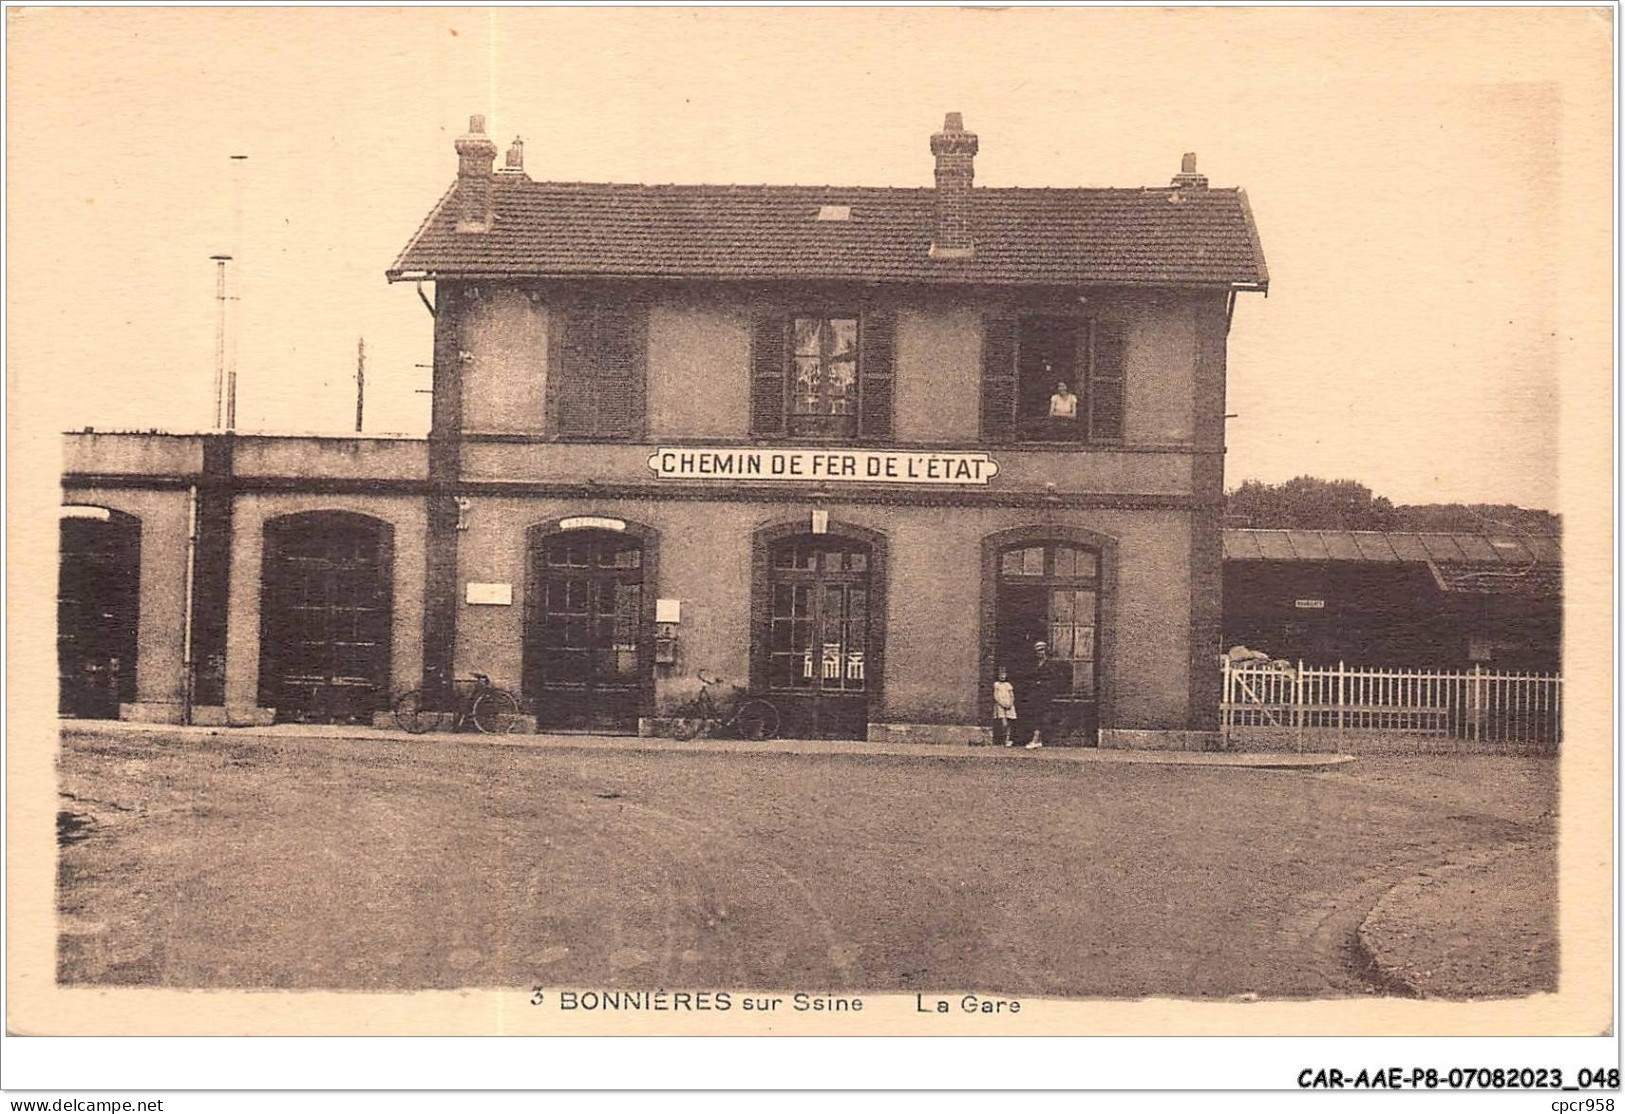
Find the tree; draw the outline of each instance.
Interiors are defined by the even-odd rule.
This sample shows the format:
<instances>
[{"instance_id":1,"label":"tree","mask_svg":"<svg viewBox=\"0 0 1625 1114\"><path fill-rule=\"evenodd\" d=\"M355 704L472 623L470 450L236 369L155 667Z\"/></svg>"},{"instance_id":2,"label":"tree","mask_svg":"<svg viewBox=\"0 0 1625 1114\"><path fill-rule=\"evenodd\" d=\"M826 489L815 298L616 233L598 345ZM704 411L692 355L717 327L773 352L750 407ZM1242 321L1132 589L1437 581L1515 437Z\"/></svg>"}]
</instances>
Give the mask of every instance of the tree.
<instances>
[{"instance_id":1,"label":"tree","mask_svg":"<svg viewBox=\"0 0 1625 1114\"><path fill-rule=\"evenodd\" d=\"M1398 528L1399 522L1394 505L1385 497L1375 496L1368 487L1354 480L1330 480L1304 475L1277 485L1248 480L1227 495L1227 513L1236 525L1244 524L1257 528L1388 530Z\"/></svg>"},{"instance_id":2,"label":"tree","mask_svg":"<svg viewBox=\"0 0 1625 1114\"><path fill-rule=\"evenodd\" d=\"M1561 517L1546 510L1522 508L1509 504L1476 504L1444 503L1397 506L1354 480L1323 480L1306 474L1275 486L1250 479L1226 494L1226 525L1270 529L1320 529L1523 534L1553 536L1561 533Z\"/></svg>"}]
</instances>

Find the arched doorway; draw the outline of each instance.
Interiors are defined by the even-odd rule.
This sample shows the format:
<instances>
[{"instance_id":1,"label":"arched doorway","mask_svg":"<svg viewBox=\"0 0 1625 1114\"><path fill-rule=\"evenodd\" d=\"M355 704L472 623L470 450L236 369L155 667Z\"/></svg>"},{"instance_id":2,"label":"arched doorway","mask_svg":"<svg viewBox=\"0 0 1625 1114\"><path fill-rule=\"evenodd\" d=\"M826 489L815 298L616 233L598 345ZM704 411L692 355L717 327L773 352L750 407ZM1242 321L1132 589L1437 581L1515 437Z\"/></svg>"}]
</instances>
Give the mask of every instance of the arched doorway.
<instances>
[{"instance_id":1,"label":"arched doorway","mask_svg":"<svg viewBox=\"0 0 1625 1114\"><path fill-rule=\"evenodd\" d=\"M276 708L279 720L334 721L365 720L388 706L392 597L392 529L389 524L366 515L337 511L318 511L272 518L264 527L261 616L260 704Z\"/></svg>"},{"instance_id":2,"label":"arched doorway","mask_svg":"<svg viewBox=\"0 0 1625 1114\"><path fill-rule=\"evenodd\" d=\"M875 577L875 549L866 539L828 534L796 533L770 542L766 548L766 591L754 669L759 686L782 713L781 736L811 738L866 738L870 703L879 678L879 608L873 588Z\"/></svg>"},{"instance_id":3,"label":"arched doorway","mask_svg":"<svg viewBox=\"0 0 1625 1114\"><path fill-rule=\"evenodd\" d=\"M635 734L652 680L651 644L645 619L646 550L643 538L631 532L605 529L551 530L533 527L529 537L522 691L542 728Z\"/></svg>"},{"instance_id":4,"label":"arched doorway","mask_svg":"<svg viewBox=\"0 0 1625 1114\"><path fill-rule=\"evenodd\" d=\"M135 702L139 609L141 524L136 517L100 507L76 506L61 508L58 603L59 714L72 717L117 719L120 704Z\"/></svg>"},{"instance_id":5,"label":"arched doorway","mask_svg":"<svg viewBox=\"0 0 1625 1114\"><path fill-rule=\"evenodd\" d=\"M1097 739L1100 698L1100 647L1102 579L1101 555L1097 549L1065 540L1031 540L1006 544L997 553L993 665L1007 668L1017 689L1018 736L1029 737L1033 724L1030 716L1023 722L1020 715L1023 681L1034 671L1036 642L1045 641L1050 656L1067 664L1071 678L1070 686L1055 702L1064 737L1075 743L1093 745Z\"/></svg>"}]
</instances>

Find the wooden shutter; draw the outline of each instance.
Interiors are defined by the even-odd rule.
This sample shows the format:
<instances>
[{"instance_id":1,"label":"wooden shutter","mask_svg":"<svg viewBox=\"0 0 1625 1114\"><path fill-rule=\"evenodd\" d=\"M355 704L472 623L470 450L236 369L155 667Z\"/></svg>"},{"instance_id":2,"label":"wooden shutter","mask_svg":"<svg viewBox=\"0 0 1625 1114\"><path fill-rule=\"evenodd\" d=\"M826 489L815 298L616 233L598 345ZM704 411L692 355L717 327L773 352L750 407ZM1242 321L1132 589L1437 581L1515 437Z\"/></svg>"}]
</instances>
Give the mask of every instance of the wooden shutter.
<instances>
[{"instance_id":1,"label":"wooden shutter","mask_svg":"<svg viewBox=\"0 0 1625 1114\"><path fill-rule=\"evenodd\" d=\"M1013 441L1016 431L1017 371L1017 344L1018 322L1016 317L1000 315L984 317L981 404L982 440L990 442Z\"/></svg>"},{"instance_id":2,"label":"wooden shutter","mask_svg":"<svg viewBox=\"0 0 1625 1114\"><path fill-rule=\"evenodd\" d=\"M1090 440L1121 441L1124 430L1126 359L1126 330L1120 322L1096 321L1092 329L1092 355L1087 395Z\"/></svg>"},{"instance_id":3,"label":"wooden shutter","mask_svg":"<svg viewBox=\"0 0 1625 1114\"><path fill-rule=\"evenodd\" d=\"M556 350L558 358L551 375L552 407L556 432L565 437L624 439L640 437L644 423L646 348L646 307L639 305L571 307L555 319L563 333Z\"/></svg>"},{"instance_id":4,"label":"wooden shutter","mask_svg":"<svg viewBox=\"0 0 1625 1114\"><path fill-rule=\"evenodd\" d=\"M865 440L888 441L893 435L895 336L895 320L888 314L866 314L861 321L859 385L860 399L859 436Z\"/></svg>"},{"instance_id":5,"label":"wooden shutter","mask_svg":"<svg viewBox=\"0 0 1625 1114\"><path fill-rule=\"evenodd\" d=\"M770 435L783 434L785 430L789 324L786 316L774 314L761 314L753 320L751 338L751 430L753 434Z\"/></svg>"},{"instance_id":6,"label":"wooden shutter","mask_svg":"<svg viewBox=\"0 0 1625 1114\"><path fill-rule=\"evenodd\" d=\"M591 437L595 423L592 383L593 378L594 316L590 307L568 308L559 317L562 327L559 349L560 361L553 370L554 408L557 433L568 437Z\"/></svg>"},{"instance_id":7,"label":"wooden shutter","mask_svg":"<svg viewBox=\"0 0 1625 1114\"><path fill-rule=\"evenodd\" d=\"M594 375L594 436L618 439L634 438L641 434L643 425L644 365L644 315L642 306L601 307L596 316Z\"/></svg>"}]
</instances>

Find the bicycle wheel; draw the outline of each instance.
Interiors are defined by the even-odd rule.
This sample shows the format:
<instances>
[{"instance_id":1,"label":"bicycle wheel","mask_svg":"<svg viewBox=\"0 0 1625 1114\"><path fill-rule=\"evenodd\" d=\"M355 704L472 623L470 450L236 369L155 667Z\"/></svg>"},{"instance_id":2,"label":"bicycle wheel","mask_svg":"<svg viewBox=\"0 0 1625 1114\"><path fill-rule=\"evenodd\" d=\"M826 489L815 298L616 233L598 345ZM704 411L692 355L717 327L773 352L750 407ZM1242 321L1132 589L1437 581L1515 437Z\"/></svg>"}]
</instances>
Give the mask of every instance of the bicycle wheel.
<instances>
[{"instance_id":1,"label":"bicycle wheel","mask_svg":"<svg viewBox=\"0 0 1625 1114\"><path fill-rule=\"evenodd\" d=\"M412 690L398 698L393 709L395 720L402 729L413 734L421 734L429 731L433 726L436 718L434 713L424 708L423 697L421 690Z\"/></svg>"},{"instance_id":2,"label":"bicycle wheel","mask_svg":"<svg viewBox=\"0 0 1625 1114\"><path fill-rule=\"evenodd\" d=\"M519 702L511 693L496 688L483 693L475 700L471 713L471 718L476 728L482 733L499 734L518 731L522 725Z\"/></svg>"},{"instance_id":3,"label":"bicycle wheel","mask_svg":"<svg viewBox=\"0 0 1625 1114\"><path fill-rule=\"evenodd\" d=\"M735 727L741 738L752 740L760 740L772 738L780 728L780 716L777 707L763 699L749 699L741 705L734 718Z\"/></svg>"},{"instance_id":4,"label":"bicycle wheel","mask_svg":"<svg viewBox=\"0 0 1625 1114\"><path fill-rule=\"evenodd\" d=\"M678 741L690 741L698 735L705 721L701 717L691 716L674 716L668 722L668 732L670 737Z\"/></svg>"}]
</instances>

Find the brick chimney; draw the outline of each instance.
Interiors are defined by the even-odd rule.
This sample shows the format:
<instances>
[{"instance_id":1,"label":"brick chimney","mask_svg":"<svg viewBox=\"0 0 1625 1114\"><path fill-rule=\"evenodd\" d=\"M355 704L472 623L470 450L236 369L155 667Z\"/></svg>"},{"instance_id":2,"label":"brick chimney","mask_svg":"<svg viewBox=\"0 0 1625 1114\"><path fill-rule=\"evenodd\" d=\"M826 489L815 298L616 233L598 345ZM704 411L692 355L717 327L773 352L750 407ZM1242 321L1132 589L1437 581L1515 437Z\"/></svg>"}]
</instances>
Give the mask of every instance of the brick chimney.
<instances>
[{"instance_id":1,"label":"brick chimney","mask_svg":"<svg viewBox=\"0 0 1625 1114\"><path fill-rule=\"evenodd\" d=\"M455 141L454 146L459 158L458 180L456 194L458 218L457 232L486 232L492 227L494 164L497 152L496 146L485 134L485 119L483 115L470 116L469 132Z\"/></svg>"},{"instance_id":2,"label":"brick chimney","mask_svg":"<svg viewBox=\"0 0 1625 1114\"><path fill-rule=\"evenodd\" d=\"M935 259L965 259L973 256L972 209L973 161L978 149L978 136L964 130L961 113L948 112L942 130L931 137L930 147L935 159L935 219L929 256Z\"/></svg>"},{"instance_id":3,"label":"brick chimney","mask_svg":"<svg viewBox=\"0 0 1625 1114\"><path fill-rule=\"evenodd\" d=\"M523 138L516 137L506 152L504 166L498 169L497 174L505 176L524 176L523 161Z\"/></svg>"},{"instance_id":4,"label":"brick chimney","mask_svg":"<svg viewBox=\"0 0 1625 1114\"><path fill-rule=\"evenodd\" d=\"M1197 155L1193 152L1183 154L1180 173L1171 180L1171 185L1176 188L1201 189L1208 189L1208 177L1197 172Z\"/></svg>"}]
</instances>

